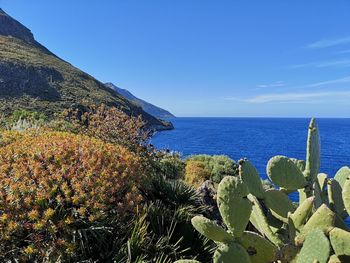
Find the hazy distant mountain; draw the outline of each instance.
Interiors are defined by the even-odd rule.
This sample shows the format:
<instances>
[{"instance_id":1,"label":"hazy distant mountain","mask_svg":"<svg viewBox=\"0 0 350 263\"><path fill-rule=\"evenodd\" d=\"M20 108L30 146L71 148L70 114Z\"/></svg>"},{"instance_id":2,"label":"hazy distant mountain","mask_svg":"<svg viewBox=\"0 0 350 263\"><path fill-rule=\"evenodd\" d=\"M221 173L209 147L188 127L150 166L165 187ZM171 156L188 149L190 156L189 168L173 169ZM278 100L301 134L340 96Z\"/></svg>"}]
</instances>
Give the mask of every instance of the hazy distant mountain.
<instances>
[{"instance_id":1,"label":"hazy distant mountain","mask_svg":"<svg viewBox=\"0 0 350 263\"><path fill-rule=\"evenodd\" d=\"M129 115L141 116L148 125L160 129L165 129L172 128L171 123L165 122L158 119L145 112L142 108L132 103L117 92L109 88L91 76L59 58L35 40L30 30L8 15L0 8L0 112L8 114L17 109L24 109L43 112L49 115L60 112L64 109L72 107L85 107L92 104L99 104L103 103L109 106L113 106L122 110Z\"/></svg>"},{"instance_id":2,"label":"hazy distant mountain","mask_svg":"<svg viewBox=\"0 0 350 263\"><path fill-rule=\"evenodd\" d=\"M141 107L146 112L150 114L155 117L162 119L172 118L175 117L173 114L168 111L154 105L136 97L132 93L125 89L122 89L116 86L112 83L106 83L105 85L110 88L116 91L124 97L128 99Z\"/></svg>"}]
</instances>

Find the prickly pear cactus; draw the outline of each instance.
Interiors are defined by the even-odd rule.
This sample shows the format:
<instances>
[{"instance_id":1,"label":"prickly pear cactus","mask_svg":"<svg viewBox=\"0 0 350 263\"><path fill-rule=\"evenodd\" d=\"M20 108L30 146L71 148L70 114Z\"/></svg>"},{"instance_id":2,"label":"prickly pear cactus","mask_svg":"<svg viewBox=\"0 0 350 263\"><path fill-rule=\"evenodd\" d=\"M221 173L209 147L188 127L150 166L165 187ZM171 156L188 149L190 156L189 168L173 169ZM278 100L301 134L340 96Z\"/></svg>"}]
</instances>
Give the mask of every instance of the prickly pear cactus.
<instances>
[{"instance_id":1,"label":"prickly pear cactus","mask_svg":"<svg viewBox=\"0 0 350 263\"><path fill-rule=\"evenodd\" d=\"M290 200L286 194L278 190L273 189L265 191L264 200L265 204L270 210L275 217L282 221L286 223L288 222L288 212L294 212L295 208L293 204Z\"/></svg>"},{"instance_id":2,"label":"prickly pear cactus","mask_svg":"<svg viewBox=\"0 0 350 263\"><path fill-rule=\"evenodd\" d=\"M279 236L272 231L270 226L264 213L259 201L256 197L252 195L248 195L248 199L252 202L253 206L252 212L251 214L250 221L254 226L262 235L267 237L272 243L279 247L283 247L283 242L279 237Z\"/></svg>"},{"instance_id":3,"label":"prickly pear cactus","mask_svg":"<svg viewBox=\"0 0 350 263\"><path fill-rule=\"evenodd\" d=\"M343 189L345 182L347 177L348 178L350 175L350 168L347 166L345 166L339 169L334 177L335 180L338 181L338 182Z\"/></svg>"},{"instance_id":4,"label":"prickly pear cactus","mask_svg":"<svg viewBox=\"0 0 350 263\"><path fill-rule=\"evenodd\" d=\"M288 216L289 236L290 240L295 240L296 235L299 235L306 222L310 215L311 214L315 198L315 197L312 196L304 200L305 201L301 204L299 206L292 215L292 213L289 213Z\"/></svg>"},{"instance_id":5,"label":"prickly pear cactus","mask_svg":"<svg viewBox=\"0 0 350 263\"><path fill-rule=\"evenodd\" d=\"M350 167L342 167L333 179L329 179L326 174L319 173L320 161L320 149L318 128L315 120L311 119L308 132L306 162L282 156L278 156L271 158L267 166L267 173L276 188L263 187L257 171L253 165L246 159L239 161L239 177L226 176L220 183L218 187L217 200L220 213L228 231L203 216L197 216L192 219L192 223L196 230L206 237L216 242L218 247L213 257L214 263L248 262L257 263L281 262L302 263L327 263L350 262L350 230L343 220L350 212ZM299 192L299 205L292 203L287 194L295 191ZM246 228L249 221L259 233L247 231ZM182 261L176 263L194 263L198 261Z\"/></svg>"},{"instance_id":6,"label":"prickly pear cactus","mask_svg":"<svg viewBox=\"0 0 350 263\"><path fill-rule=\"evenodd\" d=\"M313 194L315 198L315 207L316 209L320 207L323 204L327 204L328 206L328 197L326 189L327 181L328 181L327 176L326 174L322 173L321 173L317 175L317 181L316 179L313 185L314 191L314 193Z\"/></svg>"},{"instance_id":7,"label":"prickly pear cactus","mask_svg":"<svg viewBox=\"0 0 350 263\"><path fill-rule=\"evenodd\" d=\"M333 256L330 256L328 263L342 263L339 258L335 255L331 255Z\"/></svg>"},{"instance_id":8,"label":"prickly pear cactus","mask_svg":"<svg viewBox=\"0 0 350 263\"><path fill-rule=\"evenodd\" d=\"M316 178L319 172L320 166L320 139L319 135L318 126L315 119L313 117L310 122L309 127L307 142L306 159L306 164L304 174L306 178L309 182L313 182Z\"/></svg>"},{"instance_id":9,"label":"prickly pear cactus","mask_svg":"<svg viewBox=\"0 0 350 263\"><path fill-rule=\"evenodd\" d=\"M295 211L295 212L290 215L290 217L293 222L294 227L298 230L299 230L299 232L306 222L309 216L312 211L313 206L315 198L313 197L309 197L301 204L298 207Z\"/></svg>"},{"instance_id":10,"label":"prickly pear cactus","mask_svg":"<svg viewBox=\"0 0 350 263\"><path fill-rule=\"evenodd\" d=\"M347 256L350 261L350 233L347 231L337 228L332 229L329 234L331 243L334 251L337 256Z\"/></svg>"},{"instance_id":11,"label":"prickly pear cactus","mask_svg":"<svg viewBox=\"0 0 350 263\"><path fill-rule=\"evenodd\" d=\"M290 158L290 159L298 168L302 173L305 169L305 166L306 164L304 160L299 160L294 158Z\"/></svg>"},{"instance_id":12,"label":"prickly pear cactus","mask_svg":"<svg viewBox=\"0 0 350 263\"><path fill-rule=\"evenodd\" d=\"M217 195L218 201L218 205L220 213L224 222L233 236L237 237L241 236L247 225L249 221L250 215L252 210L252 206L251 202L246 198L249 192L247 187L243 181L236 177L230 176L226 176L220 183L218 187L218 191Z\"/></svg>"},{"instance_id":13,"label":"prickly pear cactus","mask_svg":"<svg viewBox=\"0 0 350 263\"><path fill-rule=\"evenodd\" d=\"M250 259L252 263L260 263L273 262L278 259L278 248L269 241L267 240L263 237L254 232L245 231L241 237L237 240L239 244L243 246L248 253Z\"/></svg>"},{"instance_id":14,"label":"prickly pear cactus","mask_svg":"<svg viewBox=\"0 0 350 263\"><path fill-rule=\"evenodd\" d=\"M348 214L350 215L350 176L348 177L347 177L344 183L343 187L342 194L344 205Z\"/></svg>"},{"instance_id":15,"label":"prickly pear cactus","mask_svg":"<svg viewBox=\"0 0 350 263\"><path fill-rule=\"evenodd\" d=\"M329 209L326 205L322 205L321 207L317 209L315 213L312 215L303 228L300 235L296 237L295 241L297 245L299 245L303 243L305 238L309 233L310 232L316 229L318 229L326 233L333 227L334 227L335 217L335 216L334 212Z\"/></svg>"},{"instance_id":16,"label":"prickly pear cactus","mask_svg":"<svg viewBox=\"0 0 350 263\"><path fill-rule=\"evenodd\" d=\"M313 263L316 261L320 263L327 263L328 257L329 259L330 250L331 250L328 238L325 235L322 231L318 229L314 229L307 235L305 241L301 250L297 258L297 263Z\"/></svg>"},{"instance_id":17,"label":"prickly pear cactus","mask_svg":"<svg viewBox=\"0 0 350 263\"><path fill-rule=\"evenodd\" d=\"M272 182L277 185L288 190L296 190L305 187L307 183L304 176L302 172L294 162L287 157L283 156L275 156L268 161L267 168L267 174Z\"/></svg>"},{"instance_id":18,"label":"prickly pear cactus","mask_svg":"<svg viewBox=\"0 0 350 263\"><path fill-rule=\"evenodd\" d=\"M233 240L233 236L228 233L221 227L212 221L202 216L195 216L191 221L192 224L197 231L209 239L210 239L216 242L228 242Z\"/></svg>"},{"instance_id":19,"label":"prickly pear cactus","mask_svg":"<svg viewBox=\"0 0 350 263\"><path fill-rule=\"evenodd\" d=\"M249 256L245 249L240 245L236 243L232 243L228 244L224 244L218 247L218 248L215 252L213 258L213 262L216 263L225 263L234 262L235 259L238 263L238 261L241 263L251 263Z\"/></svg>"},{"instance_id":20,"label":"prickly pear cactus","mask_svg":"<svg viewBox=\"0 0 350 263\"><path fill-rule=\"evenodd\" d=\"M247 160L243 159L239 161L239 175L243 182L247 185L249 192L258 198L263 198L264 196L264 190L262 184L261 179L255 167Z\"/></svg>"},{"instance_id":21,"label":"prickly pear cactus","mask_svg":"<svg viewBox=\"0 0 350 263\"><path fill-rule=\"evenodd\" d=\"M345 209L343 200L342 195L342 188L338 181L334 179L329 179L327 184L328 200L329 206L333 211L339 215L345 219L348 215Z\"/></svg>"}]
</instances>

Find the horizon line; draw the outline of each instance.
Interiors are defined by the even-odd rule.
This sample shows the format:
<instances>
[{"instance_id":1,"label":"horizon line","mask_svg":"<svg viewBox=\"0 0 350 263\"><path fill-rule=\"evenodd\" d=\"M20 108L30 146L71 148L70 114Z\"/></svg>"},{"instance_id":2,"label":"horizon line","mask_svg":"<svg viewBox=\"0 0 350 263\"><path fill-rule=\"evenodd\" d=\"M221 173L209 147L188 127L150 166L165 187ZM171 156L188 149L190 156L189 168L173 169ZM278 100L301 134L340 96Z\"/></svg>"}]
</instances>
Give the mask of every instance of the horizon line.
<instances>
[{"instance_id":1,"label":"horizon line","mask_svg":"<svg viewBox=\"0 0 350 263\"><path fill-rule=\"evenodd\" d=\"M180 118L266 118L285 119L309 119L313 118L318 119L350 119L350 116L347 117L343 116L338 117L340 116L335 117L333 116L329 117L323 116L316 117L308 116L309 117L303 116L177 116L170 118L165 118L170 120Z\"/></svg>"}]
</instances>

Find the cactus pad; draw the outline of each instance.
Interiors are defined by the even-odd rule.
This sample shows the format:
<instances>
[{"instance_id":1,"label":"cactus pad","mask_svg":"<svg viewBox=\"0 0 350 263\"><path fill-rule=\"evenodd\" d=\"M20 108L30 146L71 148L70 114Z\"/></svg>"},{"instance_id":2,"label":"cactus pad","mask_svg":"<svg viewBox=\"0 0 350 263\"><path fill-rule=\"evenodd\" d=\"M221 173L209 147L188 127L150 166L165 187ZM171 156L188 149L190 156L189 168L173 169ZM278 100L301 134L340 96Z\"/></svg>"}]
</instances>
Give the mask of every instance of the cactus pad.
<instances>
[{"instance_id":1,"label":"cactus pad","mask_svg":"<svg viewBox=\"0 0 350 263\"><path fill-rule=\"evenodd\" d=\"M294 212L295 209L293 204L290 200L287 195L282 192L278 190L272 189L265 191L264 200L265 204L270 210L273 215L280 220L286 223L288 222L288 212Z\"/></svg>"},{"instance_id":2,"label":"cactus pad","mask_svg":"<svg viewBox=\"0 0 350 263\"><path fill-rule=\"evenodd\" d=\"M328 178L327 174L323 173L319 173L317 176L317 180L319 184L320 188L320 189L324 190L325 186L326 186L327 178Z\"/></svg>"},{"instance_id":3,"label":"cactus pad","mask_svg":"<svg viewBox=\"0 0 350 263\"><path fill-rule=\"evenodd\" d=\"M335 212L339 215L345 218L347 217L347 213L346 213L342 196L342 188L337 180L333 179L329 179L327 185L328 195L329 207Z\"/></svg>"},{"instance_id":4,"label":"cactus pad","mask_svg":"<svg viewBox=\"0 0 350 263\"><path fill-rule=\"evenodd\" d=\"M216 242L227 242L233 240L233 236L228 233L221 227L212 221L202 216L196 216L191 219L192 224L197 231L209 239L210 239Z\"/></svg>"},{"instance_id":5,"label":"cactus pad","mask_svg":"<svg viewBox=\"0 0 350 263\"><path fill-rule=\"evenodd\" d=\"M309 182L313 182L315 180L320 168L320 138L317 124L315 119L313 117L310 122L309 127L307 142L306 159L306 164L304 174L307 179Z\"/></svg>"},{"instance_id":6,"label":"cactus pad","mask_svg":"<svg viewBox=\"0 0 350 263\"><path fill-rule=\"evenodd\" d=\"M242 263L251 263L249 256L245 249L240 245L236 243L231 243L227 245L222 245L218 247L218 248L215 252L213 258L213 262L216 263L230 263L236 261Z\"/></svg>"},{"instance_id":7,"label":"cactus pad","mask_svg":"<svg viewBox=\"0 0 350 263\"><path fill-rule=\"evenodd\" d=\"M304 187L307 183L302 172L294 163L294 162L287 157L283 156L275 156L268 161L267 168L267 174L272 182L277 185L283 188L290 190L296 190Z\"/></svg>"},{"instance_id":8,"label":"cactus pad","mask_svg":"<svg viewBox=\"0 0 350 263\"><path fill-rule=\"evenodd\" d=\"M306 164L304 160L299 160L294 158L290 158L290 159L299 169L299 170L303 172L305 169L305 164Z\"/></svg>"},{"instance_id":9,"label":"cactus pad","mask_svg":"<svg viewBox=\"0 0 350 263\"><path fill-rule=\"evenodd\" d=\"M329 259L328 263L342 263L338 257L336 255L332 255Z\"/></svg>"},{"instance_id":10,"label":"cactus pad","mask_svg":"<svg viewBox=\"0 0 350 263\"><path fill-rule=\"evenodd\" d=\"M256 196L258 198L263 198L264 192L264 191L260 177L255 167L247 160L240 160L239 163L239 174L241 178L247 186L249 190L249 192Z\"/></svg>"},{"instance_id":11,"label":"cactus pad","mask_svg":"<svg viewBox=\"0 0 350 263\"><path fill-rule=\"evenodd\" d=\"M295 211L294 213L290 215L291 220L292 219L294 227L298 230L300 231L303 225L304 225L312 210L315 197L311 197L309 198L308 198L301 204L299 206Z\"/></svg>"},{"instance_id":12,"label":"cactus pad","mask_svg":"<svg viewBox=\"0 0 350 263\"><path fill-rule=\"evenodd\" d=\"M342 194L344 205L348 214L350 215L350 175L345 181L344 185L343 186Z\"/></svg>"},{"instance_id":13,"label":"cactus pad","mask_svg":"<svg viewBox=\"0 0 350 263\"><path fill-rule=\"evenodd\" d=\"M327 232L334 226L335 216L334 212L328 208L325 204L322 204L310 218L305 225L302 230L300 235L296 237L296 241L295 239L296 244L300 244L303 243L304 239L307 234L315 229L318 229L324 231L322 232Z\"/></svg>"},{"instance_id":14,"label":"cactus pad","mask_svg":"<svg viewBox=\"0 0 350 263\"><path fill-rule=\"evenodd\" d=\"M245 231L242 235L237 241L244 247L248 254L252 263L260 263L273 262L278 259L277 258L278 250L276 246L274 245L269 241L263 237L254 232Z\"/></svg>"},{"instance_id":15,"label":"cactus pad","mask_svg":"<svg viewBox=\"0 0 350 263\"><path fill-rule=\"evenodd\" d=\"M307 198L307 193L305 188L301 188L303 189L298 189L299 197L299 204L303 203Z\"/></svg>"},{"instance_id":16,"label":"cactus pad","mask_svg":"<svg viewBox=\"0 0 350 263\"><path fill-rule=\"evenodd\" d=\"M350 258L350 232L338 228L334 228L329 234L331 243L334 251L337 256L349 256Z\"/></svg>"},{"instance_id":17,"label":"cactus pad","mask_svg":"<svg viewBox=\"0 0 350 263\"><path fill-rule=\"evenodd\" d=\"M327 263L331 249L330 246L328 239L322 231L318 229L313 229L315 230L310 231L306 237L305 241L301 250L297 258L297 263L314 263L315 261L321 263Z\"/></svg>"},{"instance_id":18,"label":"cactus pad","mask_svg":"<svg viewBox=\"0 0 350 263\"><path fill-rule=\"evenodd\" d=\"M346 178L350 176L350 168L347 166L345 166L339 169L334 177L335 181L336 179L342 188L343 188L346 180Z\"/></svg>"},{"instance_id":19,"label":"cactus pad","mask_svg":"<svg viewBox=\"0 0 350 263\"><path fill-rule=\"evenodd\" d=\"M250 217L250 221L254 226L261 234L265 236L274 244L279 247L283 245L283 243L277 234L273 233L273 232L270 227L265 215L263 212L262 208L257 198L249 193L248 197L250 201L251 201L253 205L252 208L252 212Z\"/></svg>"},{"instance_id":20,"label":"cactus pad","mask_svg":"<svg viewBox=\"0 0 350 263\"><path fill-rule=\"evenodd\" d=\"M328 179L327 180L327 175L323 173L319 173L317 176L317 180L315 180L313 185L314 189L315 203L315 205L314 205L316 209L322 205L324 203L328 204L328 198L326 188L327 183Z\"/></svg>"},{"instance_id":21,"label":"cactus pad","mask_svg":"<svg viewBox=\"0 0 350 263\"><path fill-rule=\"evenodd\" d=\"M243 181L236 177L231 176L227 176L223 178L218 187L218 204L219 210L224 222L230 231L235 237L239 237L243 232L248 224L250 215L252 210L252 206L251 202L247 199L248 191L247 187Z\"/></svg>"}]
</instances>

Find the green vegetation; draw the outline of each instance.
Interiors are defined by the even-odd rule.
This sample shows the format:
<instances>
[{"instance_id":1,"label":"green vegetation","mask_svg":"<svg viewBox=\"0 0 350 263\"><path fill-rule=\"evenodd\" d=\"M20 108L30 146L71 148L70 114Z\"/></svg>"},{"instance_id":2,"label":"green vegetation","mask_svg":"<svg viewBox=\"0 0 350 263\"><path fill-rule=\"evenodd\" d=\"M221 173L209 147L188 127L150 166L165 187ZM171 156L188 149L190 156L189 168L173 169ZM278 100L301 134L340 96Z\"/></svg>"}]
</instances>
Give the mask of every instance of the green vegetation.
<instances>
[{"instance_id":1,"label":"green vegetation","mask_svg":"<svg viewBox=\"0 0 350 263\"><path fill-rule=\"evenodd\" d=\"M12 114L8 120L9 123L12 124L17 122L22 119L24 119L28 121L34 121L43 122L48 121L48 117L45 114L37 112L32 112L25 110L21 109L23 110L15 110Z\"/></svg>"},{"instance_id":2,"label":"green vegetation","mask_svg":"<svg viewBox=\"0 0 350 263\"><path fill-rule=\"evenodd\" d=\"M83 113L76 110L65 111L58 119L50 120L39 114L26 111L19 111L3 119L0 134L0 260L4 262L158 262L162 263L181 262L213 262L231 263L233 258L239 258L241 262L265 263L270 262L347 262L350 257L350 232L343 220L350 213L350 168L342 167L332 180L319 171L320 147L318 129L315 120L310 121L307 148L306 162L279 155L271 158L267 166L269 183L262 181L254 165L245 159L235 162L224 156L212 156L206 155L192 156L184 160L176 153L157 151L148 144L149 134L141 118L131 118L117 109L100 106ZM219 218L210 212L215 210L196 189L206 180L213 182ZM297 191L301 194L299 203L292 203L287 194Z\"/></svg>"},{"instance_id":3,"label":"green vegetation","mask_svg":"<svg viewBox=\"0 0 350 263\"><path fill-rule=\"evenodd\" d=\"M210 180L215 183L219 183L225 176L230 175L236 175L238 172L237 164L233 160L228 157L224 155L216 155L212 156L208 155L196 155L189 157L186 161L186 167L185 176L184 180L191 185L198 186L206 180Z\"/></svg>"},{"instance_id":4,"label":"green vegetation","mask_svg":"<svg viewBox=\"0 0 350 263\"><path fill-rule=\"evenodd\" d=\"M192 224L197 231L209 239L215 241L218 245L213 257L213 261L219 263L229 263L235 258L239 258L241 262L254 262L258 263L275 262L284 262L311 263L315 262L326 263L331 257L332 262L348 262L350 258L350 231L342 219L348 217L349 213L350 179L350 169L346 167L341 168L334 179L327 179L326 175L319 173L320 154L319 135L316 121L312 118L309 127L305 165L299 165L304 162L282 156L272 157L267 166L268 177L280 188L265 190L256 169L246 160L240 161L239 177L227 176L219 183L217 201L220 213L225 224L225 229L203 216L196 216L192 218ZM291 202L286 194L297 190L301 193L299 205ZM249 223L253 225L256 232L246 231Z\"/></svg>"},{"instance_id":5,"label":"green vegetation","mask_svg":"<svg viewBox=\"0 0 350 263\"><path fill-rule=\"evenodd\" d=\"M159 162L161 172L166 178L171 179L183 179L184 177L186 164L185 163L181 158L181 156L177 153L166 153L162 152L161 154L162 156Z\"/></svg>"},{"instance_id":6,"label":"green vegetation","mask_svg":"<svg viewBox=\"0 0 350 263\"><path fill-rule=\"evenodd\" d=\"M342 167L332 179L320 171L320 155L319 132L315 119L310 120L305 161L282 156L274 156L267 164L268 181L262 182L255 166L246 159L236 162L225 156L195 155L183 160L179 154L159 151L149 145L150 127L160 129L172 128L171 124L157 119L146 113L139 107L92 77L59 58L35 41L31 32L0 9L0 22L6 26L0 27L0 222L0 262L78 262L197 263L201 262L230 263L234 261L245 263L291 262L298 263L350 262L350 231L344 220L350 213L350 167ZM293 203L287 195L294 192L299 192L299 203Z\"/></svg>"},{"instance_id":7,"label":"green vegetation","mask_svg":"<svg viewBox=\"0 0 350 263\"><path fill-rule=\"evenodd\" d=\"M152 262L156 259L162 262L173 262L181 257L196 257L205 262L209 261L215 244L202 237L192 227L190 221L192 217L203 212L205 208L195 190L182 182L174 179L182 176L185 164L178 155L155 151L148 144L149 132L144 129L145 125L141 118L131 118L117 109L102 106L83 113L75 110L68 110L57 119L48 121L39 114L26 111L19 111L1 121L0 133L0 261L38 262L78 262L82 261L95 262Z\"/></svg>"}]
</instances>

